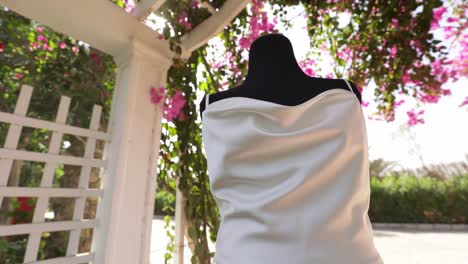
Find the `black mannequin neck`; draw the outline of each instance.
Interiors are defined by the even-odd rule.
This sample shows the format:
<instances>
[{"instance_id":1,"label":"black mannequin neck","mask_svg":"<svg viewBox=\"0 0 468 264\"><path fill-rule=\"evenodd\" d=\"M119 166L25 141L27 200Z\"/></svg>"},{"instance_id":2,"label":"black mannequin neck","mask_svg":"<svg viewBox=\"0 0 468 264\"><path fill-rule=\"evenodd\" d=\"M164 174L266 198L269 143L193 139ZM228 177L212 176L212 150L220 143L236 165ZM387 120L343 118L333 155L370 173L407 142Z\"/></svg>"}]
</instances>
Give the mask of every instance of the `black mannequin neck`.
<instances>
[{"instance_id":1,"label":"black mannequin neck","mask_svg":"<svg viewBox=\"0 0 468 264\"><path fill-rule=\"evenodd\" d=\"M281 34L272 33L272 34L263 35L255 40L250 47L249 56L248 72L242 86L250 87L250 89L267 89L271 92L271 84L277 86L282 84L290 86L294 80L302 81L307 78L310 78L302 70L298 64L294 55L293 48L289 39Z\"/></svg>"}]
</instances>

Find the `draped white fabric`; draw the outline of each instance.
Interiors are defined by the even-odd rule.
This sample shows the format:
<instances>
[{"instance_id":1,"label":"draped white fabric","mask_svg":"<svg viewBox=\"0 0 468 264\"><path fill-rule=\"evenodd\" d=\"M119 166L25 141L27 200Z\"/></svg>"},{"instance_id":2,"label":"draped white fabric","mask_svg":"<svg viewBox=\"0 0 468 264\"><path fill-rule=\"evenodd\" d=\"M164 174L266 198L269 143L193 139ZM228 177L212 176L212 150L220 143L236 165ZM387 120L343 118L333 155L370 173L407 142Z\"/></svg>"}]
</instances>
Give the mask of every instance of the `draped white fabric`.
<instances>
[{"instance_id":1,"label":"draped white fabric","mask_svg":"<svg viewBox=\"0 0 468 264\"><path fill-rule=\"evenodd\" d=\"M246 97L232 97L213 102L203 111L202 138L206 152L211 191L221 212L221 224L217 235L215 259L215 264L383 264L382 259L374 246L372 229L368 216L370 193L367 132L364 116L359 101L353 92L339 88L323 92L298 106L288 106Z\"/></svg>"}]
</instances>

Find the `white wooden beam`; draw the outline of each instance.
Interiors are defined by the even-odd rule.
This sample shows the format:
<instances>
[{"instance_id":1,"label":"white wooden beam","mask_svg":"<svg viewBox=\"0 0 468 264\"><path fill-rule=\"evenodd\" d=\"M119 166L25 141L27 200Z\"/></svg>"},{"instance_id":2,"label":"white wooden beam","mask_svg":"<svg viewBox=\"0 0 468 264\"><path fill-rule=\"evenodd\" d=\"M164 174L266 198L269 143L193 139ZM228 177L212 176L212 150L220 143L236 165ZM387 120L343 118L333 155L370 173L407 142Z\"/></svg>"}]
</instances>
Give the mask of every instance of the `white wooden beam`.
<instances>
[{"instance_id":1,"label":"white wooden beam","mask_svg":"<svg viewBox=\"0 0 468 264\"><path fill-rule=\"evenodd\" d=\"M207 2L202 2L201 5L202 6L208 9L208 11L212 14L216 13L216 11L214 7L210 4Z\"/></svg>"},{"instance_id":2,"label":"white wooden beam","mask_svg":"<svg viewBox=\"0 0 468 264\"><path fill-rule=\"evenodd\" d=\"M153 12L159 9L166 1L167 0L141 0L136 6L132 13L134 16L138 17L140 21L145 20L148 15Z\"/></svg>"},{"instance_id":3,"label":"white wooden beam","mask_svg":"<svg viewBox=\"0 0 468 264\"><path fill-rule=\"evenodd\" d=\"M29 151L21 150L16 150L4 149L0 148L0 159L13 159L30 161L45 162L49 162L53 161L59 164L65 164L82 166L101 167L106 167L106 161L99 159L90 159L78 157L60 155L45 153Z\"/></svg>"},{"instance_id":4,"label":"white wooden beam","mask_svg":"<svg viewBox=\"0 0 468 264\"><path fill-rule=\"evenodd\" d=\"M98 189L92 189L84 188L80 189L70 188L56 188L48 187L44 188L40 187L8 187L0 186L0 192L3 197L96 197L101 195L102 191Z\"/></svg>"},{"instance_id":5,"label":"white wooden beam","mask_svg":"<svg viewBox=\"0 0 468 264\"><path fill-rule=\"evenodd\" d=\"M93 228L97 225L95 220L82 220L80 221L66 221L54 222L34 223L26 224L4 225L0 225L0 236L8 236L24 234L39 232L52 232L69 230L78 228L82 229Z\"/></svg>"},{"instance_id":6,"label":"white wooden beam","mask_svg":"<svg viewBox=\"0 0 468 264\"><path fill-rule=\"evenodd\" d=\"M120 8L108 0L42 0L38 1L24 0L3 0L3 5L12 10L18 13L48 26L55 30L66 34L72 37L85 42L102 51L114 56L119 57L121 53L129 49L133 38L158 55L161 60L172 62L173 53L170 49L168 41L159 39L154 31Z\"/></svg>"},{"instance_id":7,"label":"white wooden beam","mask_svg":"<svg viewBox=\"0 0 468 264\"><path fill-rule=\"evenodd\" d=\"M109 136L104 132L99 131L96 129L87 129L69 125L56 123L51 121L41 120L24 116L20 114L14 113L10 113L0 112L0 121L5 123L9 123L20 126L25 127L29 127L41 129L45 129L64 133L65 134L69 134L91 138L100 140L109 141Z\"/></svg>"},{"instance_id":8,"label":"white wooden beam","mask_svg":"<svg viewBox=\"0 0 468 264\"><path fill-rule=\"evenodd\" d=\"M31 86L26 85L22 85L19 96L18 100L16 103L14 113L16 115L24 117L26 115L30 102L33 90ZM11 124L8 130L4 145L4 148L16 149L18 145L22 129L22 126L17 124ZM10 157L5 157L0 155L0 186L6 186L8 182L10 173L13 163L14 158ZM0 207L3 201L3 198L0 192Z\"/></svg>"},{"instance_id":9,"label":"white wooden beam","mask_svg":"<svg viewBox=\"0 0 468 264\"><path fill-rule=\"evenodd\" d=\"M217 12L197 26L193 30L181 37L182 54L181 57L186 58L190 56L191 52L208 42L211 38L218 34L224 27L230 23L232 19L238 15L245 7L250 1L248 0L227 0L218 12Z\"/></svg>"},{"instance_id":10,"label":"white wooden beam","mask_svg":"<svg viewBox=\"0 0 468 264\"><path fill-rule=\"evenodd\" d=\"M78 254L74 256L68 257L62 257L32 262L27 262L24 264L74 264L87 263L93 260L94 254L95 253L81 253L83 254Z\"/></svg>"}]
</instances>

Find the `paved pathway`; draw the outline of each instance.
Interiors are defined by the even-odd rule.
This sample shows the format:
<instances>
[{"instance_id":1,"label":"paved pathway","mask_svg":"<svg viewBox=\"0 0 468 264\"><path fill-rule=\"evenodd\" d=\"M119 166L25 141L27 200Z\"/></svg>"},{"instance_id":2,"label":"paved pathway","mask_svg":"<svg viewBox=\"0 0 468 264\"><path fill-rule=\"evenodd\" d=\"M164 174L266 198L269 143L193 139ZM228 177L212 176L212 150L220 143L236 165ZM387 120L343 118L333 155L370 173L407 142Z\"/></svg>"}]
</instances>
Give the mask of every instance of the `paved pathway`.
<instances>
[{"instance_id":1,"label":"paved pathway","mask_svg":"<svg viewBox=\"0 0 468 264\"><path fill-rule=\"evenodd\" d=\"M377 248L386 264L468 264L468 231L415 231L391 229L374 229L374 240ZM154 219L151 246L151 264L164 264L164 258L165 248L168 240L165 234L164 225L164 221L159 219ZM191 253L186 245L184 253L185 264L190 264ZM210 250L214 252L214 244L209 244ZM162 233L162 237L157 235ZM167 262L172 264L173 262Z\"/></svg>"}]
</instances>

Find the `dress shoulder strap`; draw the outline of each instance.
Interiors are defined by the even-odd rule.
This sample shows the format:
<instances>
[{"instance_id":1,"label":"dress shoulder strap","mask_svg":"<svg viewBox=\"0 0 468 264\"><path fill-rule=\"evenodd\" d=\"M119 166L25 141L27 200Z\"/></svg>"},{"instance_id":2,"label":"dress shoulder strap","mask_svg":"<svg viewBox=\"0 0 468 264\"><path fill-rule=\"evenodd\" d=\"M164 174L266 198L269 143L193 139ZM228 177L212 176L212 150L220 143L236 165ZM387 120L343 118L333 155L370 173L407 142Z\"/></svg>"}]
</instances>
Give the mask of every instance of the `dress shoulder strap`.
<instances>
[{"instance_id":1,"label":"dress shoulder strap","mask_svg":"<svg viewBox=\"0 0 468 264\"><path fill-rule=\"evenodd\" d=\"M206 95L205 104L205 108L207 108L209 103L209 94Z\"/></svg>"},{"instance_id":2,"label":"dress shoulder strap","mask_svg":"<svg viewBox=\"0 0 468 264\"><path fill-rule=\"evenodd\" d=\"M346 83L349 89L353 94L354 92L351 85L350 84L346 79L343 79Z\"/></svg>"}]
</instances>

